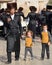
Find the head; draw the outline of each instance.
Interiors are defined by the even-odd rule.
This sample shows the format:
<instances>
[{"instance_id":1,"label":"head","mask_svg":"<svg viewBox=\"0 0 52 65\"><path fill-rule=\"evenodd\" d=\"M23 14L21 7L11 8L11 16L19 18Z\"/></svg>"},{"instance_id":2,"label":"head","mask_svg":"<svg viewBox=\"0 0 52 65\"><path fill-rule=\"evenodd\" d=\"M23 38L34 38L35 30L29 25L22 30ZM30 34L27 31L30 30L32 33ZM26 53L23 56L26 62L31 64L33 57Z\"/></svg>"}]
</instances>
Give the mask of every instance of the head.
<instances>
[{"instance_id":1,"label":"head","mask_svg":"<svg viewBox=\"0 0 52 65\"><path fill-rule=\"evenodd\" d=\"M17 4L15 3L7 3L7 9L9 10L10 14L14 14L17 9Z\"/></svg>"},{"instance_id":2,"label":"head","mask_svg":"<svg viewBox=\"0 0 52 65\"><path fill-rule=\"evenodd\" d=\"M43 30L46 31L48 29L47 25L43 25Z\"/></svg>"},{"instance_id":3,"label":"head","mask_svg":"<svg viewBox=\"0 0 52 65\"><path fill-rule=\"evenodd\" d=\"M28 37L32 37L33 33L33 32L29 30L29 31L26 32L26 36Z\"/></svg>"},{"instance_id":4,"label":"head","mask_svg":"<svg viewBox=\"0 0 52 65\"><path fill-rule=\"evenodd\" d=\"M43 11L46 11L46 8L43 8Z\"/></svg>"},{"instance_id":5,"label":"head","mask_svg":"<svg viewBox=\"0 0 52 65\"><path fill-rule=\"evenodd\" d=\"M21 12L23 11L23 7L19 7L18 11Z\"/></svg>"},{"instance_id":6,"label":"head","mask_svg":"<svg viewBox=\"0 0 52 65\"><path fill-rule=\"evenodd\" d=\"M15 12L15 8L11 8L10 10L10 14L12 14L12 16Z\"/></svg>"},{"instance_id":7,"label":"head","mask_svg":"<svg viewBox=\"0 0 52 65\"><path fill-rule=\"evenodd\" d=\"M37 8L34 6L30 6L29 8L32 13L32 11L35 12L37 11Z\"/></svg>"}]
</instances>

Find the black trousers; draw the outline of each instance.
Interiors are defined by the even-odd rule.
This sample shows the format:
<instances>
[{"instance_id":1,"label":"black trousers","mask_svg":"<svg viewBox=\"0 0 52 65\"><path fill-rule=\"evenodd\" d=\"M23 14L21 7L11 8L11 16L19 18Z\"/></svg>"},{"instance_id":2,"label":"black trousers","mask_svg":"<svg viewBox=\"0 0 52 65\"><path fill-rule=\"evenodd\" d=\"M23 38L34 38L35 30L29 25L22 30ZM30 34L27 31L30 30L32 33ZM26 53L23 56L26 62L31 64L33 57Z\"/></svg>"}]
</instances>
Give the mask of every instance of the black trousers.
<instances>
[{"instance_id":1,"label":"black trousers","mask_svg":"<svg viewBox=\"0 0 52 65\"><path fill-rule=\"evenodd\" d=\"M9 62L13 61L12 60L11 56L11 52L7 52L8 63ZM19 60L20 51L17 52L16 50L15 55L15 59L18 60Z\"/></svg>"},{"instance_id":2,"label":"black trousers","mask_svg":"<svg viewBox=\"0 0 52 65\"><path fill-rule=\"evenodd\" d=\"M10 39L10 40L7 41L10 41L8 44L8 48L7 48L7 59L8 59L8 62L11 62L13 60L11 59L11 54L12 52L15 52L15 58L16 60L19 60L19 56L20 56L20 36L19 36L16 38L16 41L14 42L14 44L12 44L13 43L12 41L14 41ZM11 44L15 46L11 46ZM11 40L11 41L10 40ZM12 47L12 48L11 48Z\"/></svg>"},{"instance_id":3,"label":"black trousers","mask_svg":"<svg viewBox=\"0 0 52 65\"><path fill-rule=\"evenodd\" d=\"M49 45L45 43L42 43L42 49L41 58L43 58L44 60L45 52L46 50L47 58L50 58L49 49Z\"/></svg>"}]
</instances>

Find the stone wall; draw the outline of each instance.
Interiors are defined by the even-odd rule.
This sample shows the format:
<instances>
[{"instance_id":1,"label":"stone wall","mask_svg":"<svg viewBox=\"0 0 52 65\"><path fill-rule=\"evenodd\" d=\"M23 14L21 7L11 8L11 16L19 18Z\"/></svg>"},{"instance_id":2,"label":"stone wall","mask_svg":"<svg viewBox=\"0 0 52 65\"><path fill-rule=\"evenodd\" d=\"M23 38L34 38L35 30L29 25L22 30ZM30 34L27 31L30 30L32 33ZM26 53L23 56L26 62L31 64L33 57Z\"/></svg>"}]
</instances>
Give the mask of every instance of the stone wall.
<instances>
[{"instance_id":1,"label":"stone wall","mask_svg":"<svg viewBox=\"0 0 52 65\"><path fill-rule=\"evenodd\" d=\"M44 8L46 8L46 6L49 0L13 0L11 1L14 2L16 1L17 3L17 8L22 7L24 8L23 12L24 12L26 16L29 11L29 6L35 6L37 8L37 12L39 12ZM6 7L5 8L7 7L5 2L5 5L3 2L1 5L1 9L2 8Z\"/></svg>"}]
</instances>

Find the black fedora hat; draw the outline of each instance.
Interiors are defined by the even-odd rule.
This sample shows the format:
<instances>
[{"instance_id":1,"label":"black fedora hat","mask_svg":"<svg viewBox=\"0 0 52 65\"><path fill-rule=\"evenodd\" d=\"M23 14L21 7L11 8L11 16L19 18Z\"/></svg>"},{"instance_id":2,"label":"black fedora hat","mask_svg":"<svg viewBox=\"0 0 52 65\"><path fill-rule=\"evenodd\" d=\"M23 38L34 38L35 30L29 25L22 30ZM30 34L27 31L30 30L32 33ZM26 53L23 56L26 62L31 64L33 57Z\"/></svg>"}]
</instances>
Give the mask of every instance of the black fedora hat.
<instances>
[{"instance_id":1,"label":"black fedora hat","mask_svg":"<svg viewBox=\"0 0 52 65\"><path fill-rule=\"evenodd\" d=\"M29 7L30 11L36 11L37 9L35 6L31 6Z\"/></svg>"},{"instance_id":2,"label":"black fedora hat","mask_svg":"<svg viewBox=\"0 0 52 65\"><path fill-rule=\"evenodd\" d=\"M16 10L17 10L17 3L15 2L13 3L7 3L7 9L9 9L9 10L13 8Z\"/></svg>"}]
</instances>

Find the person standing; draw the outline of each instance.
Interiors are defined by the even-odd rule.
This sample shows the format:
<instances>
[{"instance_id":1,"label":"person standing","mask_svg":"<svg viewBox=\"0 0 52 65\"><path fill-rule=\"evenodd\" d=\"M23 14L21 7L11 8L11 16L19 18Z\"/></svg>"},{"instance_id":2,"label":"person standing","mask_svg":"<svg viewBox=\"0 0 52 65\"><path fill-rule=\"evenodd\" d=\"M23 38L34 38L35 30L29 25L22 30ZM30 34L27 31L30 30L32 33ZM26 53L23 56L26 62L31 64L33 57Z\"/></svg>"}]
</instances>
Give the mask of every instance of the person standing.
<instances>
[{"instance_id":1,"label":"person standing","mask_svg":"<svg viewBox=\"0 0 52 65\"><path fill-rule=\"evenodd\" d=\"M7 18L7 25L8 23L7 32L7 36L6 34L7 40L7 57L8 61L7 62L8 64L12 62L11 54L14 50L15 54L15 60L19 60L20 54L20 42L21 30L22 27L21 26L20 18L19 13L15 12L15 8L12 4L8 4L10 5L9 14L8 13L6 20Z\"/></svg>"},{"instance_id":2,"label":"person standing","mask_svg":"<svg viewBox=\"0 0 52 65\"><path fill-rule=\"evenodd\" d=\"M28 30L31 30L33 33L33 40L35 38L36 30L36 13L35 13L37 9L35 8L37 7L31 6L29 8L31 12L28 13L27 18L29 18Z\"/></svg>"},{"instance_id":3,"label":"person standing","mask_svg":"<svg viewBox=\"0 0 52 65\"><path fill-rule=\"evenodd\" d=\"M50 32L48 32L46 23L44 26L43 24L43 30L41 34L41 38L42 48L41 56L41 60L44 60L45 52L46 49L47 59L50 59L50 56L49 47L51 39L51 37Z\"/></svg>"},{"instance_id":4,"label":"person standing","mask_svg":"<svg viewBox=\"0 0 52 65\"><path fill-rule=\"evenodd\" d=\"M25 45L25 53L24 60L26 60L27 52L29 51L31 55L31 59L33 60L33 56L32 49L32 31L28 30L26 33Z\"/></svg>"}]
</instances>

